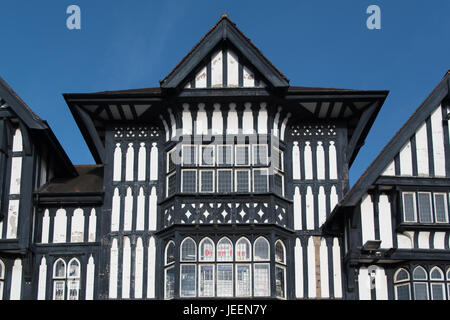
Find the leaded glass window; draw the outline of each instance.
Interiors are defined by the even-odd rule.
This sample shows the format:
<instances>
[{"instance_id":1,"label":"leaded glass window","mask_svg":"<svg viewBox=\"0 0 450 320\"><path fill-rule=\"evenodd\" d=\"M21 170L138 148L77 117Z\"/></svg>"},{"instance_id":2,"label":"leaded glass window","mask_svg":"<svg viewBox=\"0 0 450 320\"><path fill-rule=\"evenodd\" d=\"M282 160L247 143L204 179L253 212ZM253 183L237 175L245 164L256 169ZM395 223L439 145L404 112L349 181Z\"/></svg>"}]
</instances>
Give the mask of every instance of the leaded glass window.
<instances>
[{"instance_id":1,"label":"leaded glass window","mask_svg":"<svg viewBox=\"0 0 450 320\"><path fill-rule=\"evenodd\" d=\"M232 297L233 295L233 264L218 264L217 267L217 296L220 297Z\"/></svg>"},{"instance_id":2,"label":"leaded glass window","mask_svg":"<svg viewBox=\"0 0 450 320\"><path fill-rule=\"evenodd\" d=\"M231 193L232 191L232 183L233 179L232 174L232 170L223 169L221 170L217 170L217 189L219 193Z\"/></svg>"},{"instance_id":3,"label":"leaded glass window","mask_svg":"<svg viewBox=\"0 0 450 320\"><path fill-rule=\"evenodd\" d=\"M231 241L227 238L222 238L219 242L217 246L217 261L233 261L233 245Z\"/></svg>"},{"instance_id":4,"label":"leaded glass window","mask_svg":"<svg viewBox=\"0 0 450 320\"><path fill-rule=\"evenodd\" d=\"M202 297L214 297L214 265L200 265L199 268L199 296Z\"/></svg>"},{"instance_id":5,"label":"leaded glass window","mask_svg":"<svg viewBox=\"0 0 450 320\"><path fill-rule=\"evenodd\" d=\"M3 262L3 261L0 260L0 300L4 299L3 298L4 283L5 273L5 266Z\"/></svg>"},{"instance_id":6,"label":"leaded glass window","mask_svg":"<svg viewBox=\"0 0 450 320\"><path fill-rule=\"evenodd\" d=\"M193 239L189 238L187 238L182 242L181 247L181 261L184 262L191 262L196 261L196 245Z\"/></svg>"},{"instance_id":7,"label":"leaded glass window","mask_svg":"<svg viewBox=\"0 0 450 320\"><path fill-rule=\"evenodd\" d=\"M407 222L415 222L416 220L416 210L415 197L415 193L403 193L403 205L404 221Z\"/></svg>"},{"instance_id":8,"label":"leaded glass window","mask_svg":"<svg viewBox=\"0 0 450 320\"><path fill-rule=\"evenodd\" d=\"M215 259L215 251L214 244L212 240L208 238L205 238L200 242L199 249L200 252L199 261L214 261Z\"/></svg>"},{"instance_id":9,"label":"leaded glass window","mask_svg":"<svg viewBox=\"0 0 450 320\"><path fill-rule=\"evenodd\" d=\"M269 174L269 173L268 169L253 169L253 191L256 193L261 193L268 192Z\"/></svg>"},{"instance_id":10,"label":"leaded glass window","mask_svg":"<svg viewBox=\"0 0 450 320\"><path fill-rule=\"evenodd\" d=\"M251 294L251 272L250 265L248 264L237 264L236 267L236 296L239 297L249 297Z\"/></svg>"},{"instance_id":11,"label":"leaded glass window","mask_svg":"<svg viewBox=\"0 0 450 320\"><path fill-rule=\"evenodd\" d=\"M236 170L235 173L235 180L236 192L250 192L250 170Z\"/></svg>"},{"instance_id":12,"label":"leaded glass window","mask_svg":"<svg viewBox=\"0 0 450 320\"><path fill-rule=\"evenodd\" d=\"M214 192L214 170L201 170L200 173L200 192L210 193Z\"/></svg>"},{"instance_id":13,"label":"leaded glass window","mask_svg":"<svg viewBox=\"0 0 450 320\"><path fill-rule=\"evenodd\" d=\"M183 145L182 148L182 165L185 166L193 166L197 165L197 146L195 145Z\"/></svg>"},{"instance_id":14,"label":"leaded glass window","mask_svg":"<svg viewBox=\"0 0 450 320\"><path fill-rule=\"evenodd\" d=\"M260 237L255 241L254 246L254 260L257 261L265 261L269 259L269 244L267 240L263 237Z\"/></svg>"},{"instance_id":15,"label":"leaded glass window","mask_svg":"<svg viewBox=\"0 0 450 320\"><path fill-rule=\"evenodd\" d=\"M196 295L196 265L194 264L181 264L180 267L181 268L180 273L180 296L183 297L195 297Z\"/></svg>"},{"instance_id":16,"label":"leaded glass window","mask_svg":"<svg viewBox=\"0 0 450 320\"><path fill-rule=\"evenodd\" d=\"M448 215L447 198L447 194L443 193L435 193L434 195L435 211L435 221L439 223L444 223L448 222Z\"/></svg>"},{"instance_id":17,"label":"leaded glass window","mask_svg":"<svg viewBox=\"0 0 450 320\"><path fill-rule=\"evenodd\" d=\"M250 164L250 147L247 145L236 145L235 148L235 165L238 166L249 166Z\"/></svg>"},{"instance_id":18,"label":"leaded glass window","mask_svg":"<svg viewBox=\"0 0 450 320\"><path fill-rule=\"evenodd\" d=\"M232 165L233 163L233 146L231 145L218 145L217 148L217 162L218 166Z\"/></svg>"},{"instance_id":19,"label":"leaded glass window","mask_svg":"<svg viewBox=\"0 0 450 320\"><path fill-rule=\"evenodd\" d=\"M200 146L200 160L201 158L200 165L203 166L214 166L215 162L215 149L213 145L210 145L206 146Z\"/></svg>"},{"instance_id":20,"label":"leaded glass window","mask_svg":"<svg viewBox=\"0 0 450 320\"><path fill-rule=\"evenodd\" d=\"M196 193L197 191L197 171L195 170L182 170L182 192L189 193Z\"/></svg>"},{"instance_id":21,"label":"leaded glass window","mask_svg":"<svg viewBox=\"0 0 450 320\"><path fill-rule=\"evenodd\" d=\"M431 197L431 193L419 192L418 195L419 218L419 219L421 223L431 223L432 221L432 214Z\"/></svg>"}]
</instances>

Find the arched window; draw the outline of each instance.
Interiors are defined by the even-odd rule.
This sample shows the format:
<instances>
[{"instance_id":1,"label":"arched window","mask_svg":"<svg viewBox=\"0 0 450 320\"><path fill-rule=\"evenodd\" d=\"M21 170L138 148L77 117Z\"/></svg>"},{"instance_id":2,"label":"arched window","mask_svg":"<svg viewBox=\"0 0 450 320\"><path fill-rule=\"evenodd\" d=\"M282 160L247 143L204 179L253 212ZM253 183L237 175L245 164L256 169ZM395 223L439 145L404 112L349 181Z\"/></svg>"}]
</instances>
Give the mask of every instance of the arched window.
<instances>
[{"instance_id":1,"label":"arched window","mask_svg":"<svg viewBox=\"0 0 450 320\"><path fill-rule=\"evenodd\" d=\"M68 273L68 300L79 300L80 282L80 263L78 260L74 258L69 262Z\"/></svg>"},{"instance_id":2,"label":"arched window","mask_svg":"<svg viewBox=\"0 0 450 320\"><path fill-rule=\"evenodd\" d=\"M59 259L55 262L53 272L54 287L53 290L53 299L56 300L64 300L65 298L66 276L66 264L63 259Z\"/></svg>"},{"instance_id":3,"label":"arched window","mask_svg":"<svg viewBox=\"0 0 450 320\"><path fill-rule=\"evenodd\" d=\"M408 271L402 268L402 269L397 270L394 276L394 280L395 296L396 300L410 300L410 277Z\"/></svg>"},{"instance_id":4,"label":"arched window","mask_svg":"<svg viewBox=\"0 0 450 320\"><path fill-rule=\"evenodd\" d=\"M166 266L175 262L175 245L173 241L171 241L167 244L165 252L165 264Z\"/></svg>"},{"instance_id":5,"label":"arched window","mask_svg":"<svg viewBox=\"0 0 450 320\"><path fill-rule=\"evenodd\" d=\"M278 240L275 244L275 260L276 264L275 269L276 293L276 296L280 298L286 298L286 266L285 268L286 260L286 252L285 247L282 241Z\"/></svg>"},{"instance_id":6,"label":"arched window","mask_svg":"<svg viewBox=\"0 0 450 320\"><path fill-rule=\"evenodd\" d=\"M3 262L3 261L0 260L0 300L4 299L3 298L4 278L5 278L5 266Z\"/></svg>"},{"instance_id":7,"label":"arched window","mask_svg":"<svg viewBox=\"0 0 450 320\"><path fill-rule=\"evenodd\" d=\"M53 272L53 300L65 300L66 298L69 300L79 300L81 270L80 262L74 257L66 266L66 262L60 258L54 263ZM66 295L66 286L68 291L67 298Z\"/></svg>"},{"instance_id":8,"label":"arched window","mask_svg":"<svg viewBox=\"0 0 450 320\"><path fill-rule=\"evenodd\" d=\"M214 261L215 259L215 250L213 241L209 238L205 238L200 242L199 249L199 261L205 262L206 261Z\"/></svg>"},{"instance_id":9,"label":"arched window","mask_svg":"<svg viewBox=\"0 0 450 320\"><path fill-rule=\"evenodd\" d=\"M174 297L175 289L175 269L174 265L175 259L175 245L173 241L171 241L166 245L165 254L165 263L164 276L165 280L164 291L164 295L165 299L171 299Z\"/></svg>"},{"instance_id":10,"label":"arched window","mask_svg":"<svg viewBox=\"0 0 450 320\"><path fill-rule=\"evenodd\" d=\"M427 300L429 299L428 295L428 291L427 274L426 270L423 267L419 266L414 269L413 274L413 278L414 284L413 282L415 300Z\"/></svg>"},{"instance_id":11,"label":"arched window","mask_svg":"<svg viewBox=\"0 0 450 320\"><path fill-rule=\"evenodd\" d=\"M196 245L193 239L191 238L187 238L182 242L181 247L181 261L184 262L195 262L196 260Z\"/></svg>"},{"instance_id":12,"label":"arched window","mask_svg":"<svg viewBox=\"0 0 450 320\"><path fill-rule=\"evenodd\" d=\"M236 244L236 261L250 261L251 259L251 246L250 242L247 238L243 237L238 240Z\"/></svg>"},{"instance_id":13,"label":"arched window","mask_svg":"<svg viewBox=\"0 0 450 320\"><path fill-rule=\"evenodd\" d=\"M439 267L433 267L430 272L430 278L431 284L430 282L431 290L431 296L432 300L445 300L446 296L445 294L444 279L444 275L442 271Z\"/></svg>"},{"instance_id":14,"label":"arched window","mask_svg":"<svg viewBox=\"0 0 450 320\"><path fill-rule=\"evenodd\" d=\"M270 251L269 247L269 243L266 238L262 237L259 237L254 243L254 260L257 261L264 261L269 260L269 251Z\"/></svg>"},{"instance_id":15,"label":"arched window","mask_svg":"<svg viewBox=\"0 0 450 320\"><path fill-rule=\"evenodd\" d=\"M285 255L285 247L282 241L280 240L278 240L275 245L275 261L278 263L286 264Z\"/></svg>"},{"instance_id":16,"label":"arched window","mask_svg":"<svg viewBox=\"0 0 450 320\"><path fill-rule=\"evenodd\" d=\"M217 248L217 261L222 261L220 262L227 261L233 261L233 245L230 239L226 238L222 238L218 243Z\"/></svg>"}]
</instances>

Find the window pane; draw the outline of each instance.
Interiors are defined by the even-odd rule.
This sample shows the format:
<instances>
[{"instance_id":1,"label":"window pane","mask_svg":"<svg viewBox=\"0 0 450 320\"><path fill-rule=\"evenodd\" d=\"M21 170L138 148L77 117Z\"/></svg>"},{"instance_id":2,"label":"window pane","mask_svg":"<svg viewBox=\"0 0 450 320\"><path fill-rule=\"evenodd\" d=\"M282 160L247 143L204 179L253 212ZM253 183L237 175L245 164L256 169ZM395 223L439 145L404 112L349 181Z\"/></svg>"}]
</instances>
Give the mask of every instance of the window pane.
<instances>
[{"instance_id":1,"label":"window pane","mask_svg":"<svg viewBox=\"0 0 450 320\"><path fill-rule=\"evenodd\" d=\"M254 169L253 172L253 178L254 192L267 192L268 190L268 170L266 169Z\"/></svg>"},{"instance_id":2,"label":"window pane","mask_svg":"<svg viewBox=\"0 0 450 320\"><path fill-rule=\"evenodd\" d=\"M196 185L197 187L196 176L197 172L196 171L188 170L183 170L182 172L182 176L183 180L182 183L183 192L188 193L195 193L197 190Z\"/></svg>"},{"instance_id":3,"label":"window pane","mask_svg":"<svg viewBox=\"0 0 450 320\"><path fill-rule=\"evenodd\" d=\"M232 150L233 150L232 146L226 145L228 146L217 146L217 162L219 166L222 165L232 165L233 163L233 157Z\"/></svg>"},{"instance_id":4,"label":"window pane","mask_svg":"<svg viewBox=\"0 0 450 320\"><path fill-rule=\"evenodd\" d=\"M78 261L76 260L74 260L70 262L69 269L69 277L74 277L79 278L80 276L80 266Z\"/></svg>"},{"instance_id":5,"label":"window pane","mask_svg":"<svg viewBox=\"0 0 450 320\"><path fill-rule=\"evenodd\" d=\"M442 283L433 283L431 284L432 298L434 300L443 300L445 299L444 284Z\"/></svg>"},{"instance_id":6,"label":"window pane","mask_svg":"<svg viewBox=\"0 0 450 320\"><path fill-rule=\"evenodd\" d=\"M284 194L283 191L284 180L283 175L279 173L275 173L274 176L274 192L280 195L282 195Z\"/></svg>"},{"instance_id":7,"label":"window pane","mask_svg":"<svg viewBox=\"0 0 450 320\"><path fill-rule=\"evenodd\" d=\"M217 261L233 261L233 246L230 240L226 238L220 240L217 246Z\"/></svg>"},{"instance_id":8,"label":"window pane","mask_svg":"<svg viewBox=\"0 0 450 320\"><path fill-rule=\"evenodd\" d=\"M439 268L435 267L436 268L433 268L430 274L430 279L435 280L444 280L444 278L443 274Z\"/></svg>"},{"instance_id":9,"label":"window pane","mask_svg":"<svg viewBox=\"0 0 450 320\"><path fill-rule=\"evenodd\" d=\"M426 280L427 278L427 274L425 270L421 267L416 267L413 273L413 279L416 280Z\"/></svg>"},{"instance_id":10,"label":"window pane","mask_svg":"<svg viewBox=\"0 0 450 320\"><path fill-rule=\"evenodd\" d=\"M214 245L212 241L208 239L204 240L203 240L200 245L200 261L214 261Z\"/></svg>"},{"instance_id":11,"label":"window pane","mask_svg":"<svg viewBox=\"0 0 450 320\"><path fill-rule=\"evenodd\" d=\"M175 256L174 258L175 252L175 246L173 242L170 242L167 247L166 250L166 265L171 263L175 261Z\"/></svg>"},{"instance_id":12,"label":"window pane","mask_svg":"<svg viewBox=\"0 0 450 320\"><path fill-rule=\"evenodd\" d=\"M407 271L403 269L402 269L397 273L396 277L394 281L398 282L401 281L407 280L409 279L409 275Z\"/></svg>"},{"instance_id":13,"label":"window pane","mask_svg":"<svg viewBox=\"0 0 450 320\"><path fill-rule=\"evenodd\" d=\"M283 244L279 241L276 243L275 250L275 261L281 263L285 263L285 256Z\"/></svg>"},{"instance_id":14,"label":"window pane","mask_svg":"<svg viewBox=\"0 0 450 320\"><path fill-rule=\"evenodd\" d=\"M201 178L200 191L203 192L214 192L214 171L200 171L200 180Z\"/></svg>"},{"instance_id":15,"label":"window pane","mask_svg":"<svg viewBox=\"0 0 450 320\"><path fill-rule=\"evenodd\" d=\"M214 154L214 146L201 146L200 150L201 154L201 165L204 166L214 166L215 161Z\"/></svg>"},{"instance_id":16,"label":"window pane","mask_svg":"<svg viewBox=\"0 0 450 320\"><path fill-rule=\"evenodd\" d=\"M236 165L241 166L248 166L249 164L249 147L247 146L236 146Z\"/></svg>"},{"instance_id":17,"label":"window pane","mask_svg":"<svg viewBox=\"0 0 450 320\"><path fill-rule=\"evenodd\" d=\"M167 172L171 172L176 169L175 160L175 150L171 150L171 151L167 153Z\"/></svg>"},{"instance_id":18,"label":"window pane","mask_svg":"<svg viewBox=\"0 0 450 320\"><path fill-rule=\"evenodd\" d=\"M275 268L276 292L276 296L278 297L285 298L285 269L277 266Z\"/></svg>"},{"instance_id":19,"label":"window pane","mask_svg":"<svg viewBox=\"0 0 450 320\"><path fill-rule=\"evenodd\" d=\"M206 297L213 297L214 295L214 266L212 265L200 265L200 277L199 292L199 296Z\"/></svg>"},{"instance_id":20,"label":"window pane","mask_svg":"<svg viewBox=\"0 0 450 320\"><path fill-rule=\"evenodd\" d=\"M269 265L267 264L255 264L254 267L254 295L258 297L265 296L270 296L270 278Z\"/></svg>"},{"instance_id":21,"label":"window pane","mask_svg":"<svg viewBox=\"0 0 450 320\"><path fill-rule=\"evenodd\" d=\"M446 222L448 221L447 216L447 211L446 194L436 194L434 195L435 201L435 210L436 222Z\"/></svg>"},{"instance_id":22,"label":"window pane","mask_svg":"<svg viewBox=\"0 0 450 320\"><path fill-rule=\"evenodd\" d=\"M255 260L260 260L258 261L264 260L268 260L269 258L269 246L268 241L264 238L258 238L255 242L254 246L254 250Z\"/></svg>"},{"instance_id":23,"label":"window pane","mask_svg":"<svg viewBox=\"0 0 450 320\"><path fill-rule=\"evenodd\" d=\"M409 193L405 193L403 194L404 204L404 221L407 222L414 222L415 220L415 207L414 194Z\"/></svg>"},{"instance_id":24,"label":"window pane","mask_svg":"<svg viewBox=\"0 0 450 320\"><path fill-rule=\"evenodd\" d=\"M0 260L0 279L3 279L4 277L4 267L2 262Z\"/></svg>"},{"instance_id":25,"label":"window pane","mask_svg":"<svg viewBox=\"0 0 450 320\"><path fill-rule=\"evenodd\" d=\"M177 175L173 174L169 176L168 175L167 182L167 196L171 196L171 195L175 194L176 190L176 176Z\"/></svg>"},{"instance_id":26,"label":"window pane","mask_svg":"<svg viewBox=\"0 0 450 320\"><path fill-rule=\"evenodd\" d=\"M174 276L174 268L172 267L167 269L166 268L165 277L165 297L166 299L170 299L174 297L174 285L175 281Z\"/></svg>"},{"instance_id":27,"label":"window pane","mask_svg":"<svg viewBox=\"0 0 450 320\"><path fill-rule=\"evenodd\" d=\"M79 300L79 280L70 280L68 283L68 300Z\"/></svg>"},{"instance_id":28,"label":"window pane","mask_svg":"<svg viewBox=\"0 0 450 320\"><path fill-rule=\"evenodd\" d=\"M236 192L248 192L250 191L249 184L249 175L250 171L248 170L236 170Z\"/></svg>"},{"instance_id":29,"label":"window pane","mask_svg":"<svg viewBox=\"0 0 450 320\"><path fill-rule=\"evenodd\" d=\"M65 278L66 276L66 266L64 262L65 261L59 260L56 263L56 265L54 271L54 278Z\"/></svg>"},{"instance_id":30,"label":"window pane","mask_svg":"<svg viewBox=\"0 0 450 320\"><path fill-rule=\"evenodd\" d=\"M217 171L218 185L218 192L221 193L228 193L232 192L232 170L219 170Z\"/></svg>"},{"instance_id":31,"label":"window pane","mask_svg":"<svg viewBox=\"0 0 450 320\"><path fill-rule=\"evenodd\" d=\"M236 296L242 297L246 297L251 295L251 287L250 266L248 265L242 265L238 264L237 266L236 264Z\"/></svg>"},{"instance_id":32,"label":"window pane","mask_svg":"<svg viewBox=\"0 0 450 320\"><path fill-rule=\"evenodd\" d=\"M192 166L197 164L196 157L197 152L197 147L195 146L183 146L182 150L183 150L182 154L183 160L183 166Z\"/></svg>"},{"instance_id":33,"label":"window pane","mask_svg":"<svg viewBox=\"0 0 450 320\"><path fill-rule=\"evenodd\" d=\"M282 171L284 170L283 152L278 149L274 148L272 152L273 152L272 157L273 165L275 169Z\"/></svg>"},{"instance_id":34,"label":"window pane","mask_svg":"<svg viewBox=\"0 0 450 320\"><path fill-rule=\"evenodd\" d=\"M196 295L195 284L195 272L196 266L194 265L181 265L181 272L180 277L181 289L180 296L183 297L193 297Z\"/></svg>"},{"instance_id":35,"label":"window pane","mask_svg":"<svg viewBox=\"0 0 450 320\"><path fill-rule=\"evenodd\" d=\"M251 249L249 241L246 239L241 239L237 242L236 247L236 261L249 261L251 258Z\"/></svg>"},{"instance_id":36,"label":"window pane","mask_svg":"<svg viewBox=\"0 0 450 320\"><path fill-rule=\"evenodd\" d=\"M430 199L431 201L430 194L428 193L418 193L419 214L419 216L420 222L425 223L430 223L432 222L431 209L431 204Z\"/></svg>"},{"instance_id":37,"label":"window pane","mask_svg":"<svg viewBox=\"0 0 450 320\"><path fill-rule=\"evenodd\" d=\"M231 264L223 264L225 265L218 264L217 267L217 296L220 297L232 297L233 295L233 265Z\"/></svg>"},{"instance_id":38,"label":"window pane","mask_svg":"<svg viewBox=\"0 0 450 320\"><path fill-rule=\"evenodd\" d=\"M0 300L4 299L3 298L3 291L4 285L2 280L0 280Z\"/></svg>"},{"instance_id":39,"label":"window pane","mask_svg":"<svg viewBox=\"0 0 450 320\"><path fill-rule=\"evenodd\" d=\"M396 285L395 287L397 295L397 300L410 300L410 286L409 284L406 284L402 285Z\"/></svg>"},{"instance_id":40,"label":"window pane","mask_svg":"<svg viewBox=\"0 0 450 320\"><path fill-rule=\"evenodd\" d=\"M268 165L268 149L267 145L254 145L253 148L253 165Z\"/></svg>"},{"instance_id":41,"label":"window pane","mask_svg":"<svg viewBox=\"0 0 450 320\"><path fill-rule=\"evenodd\" d=\"M428 287L426 283L414 283L414 288L415 300L428 300Z\"/></svg>"},{"instance_id":42,"label":"window pane","mask_svg":"<svg viewBox=\"0 0 450 320\"><path fill-rule=\"evenodd\" d=\"M188 238L182 242L181 249L181 261L186 261L191 262L196 261L196 245L194 241L192 239Z\"/></svg>"},{"instance_id":43,"label":"window pane","mask_svg":"<svg viewBox=\"0 0 450 320\"><path fill-rule=\"evenodd\" d=\"M54 284L54 300L64 300L65 290L65 281L55 281Z\"/></svg>"}]
</instances>

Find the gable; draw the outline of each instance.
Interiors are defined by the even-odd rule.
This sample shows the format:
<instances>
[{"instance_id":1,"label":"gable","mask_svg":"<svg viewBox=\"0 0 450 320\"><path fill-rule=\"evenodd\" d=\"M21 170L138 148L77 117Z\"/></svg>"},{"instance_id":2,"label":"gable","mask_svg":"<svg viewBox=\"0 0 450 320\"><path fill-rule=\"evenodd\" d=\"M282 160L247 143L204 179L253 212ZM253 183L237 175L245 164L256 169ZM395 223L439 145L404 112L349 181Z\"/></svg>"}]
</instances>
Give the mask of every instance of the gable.
<instances>
[{"instance_id":1,"label":"gable","mask_svg":"<svg viewBox=\"0 0 450 320\"><path fill-rule=\"evenodd\" d=\"M196 81L202 88L215 87L233 87L234 85L251 86L258 86L259 82L254 80L259 77L264 78L266 84L276 88L285 88L289 86L289 81L236 26L225 14L220 19L211 29L178 64L160 83L162 88L171 89L188 86L192 88ZM228 73L228 66L230 66L230 70ZM223 73L226 68L227 72ZM227 63L223 63L226 59Z\"/></svg>"},{"instance_id":2,"label":"gable","mask_svg":"<svg viewBox=\"0 0 450 320\"><path fill-rule=\"evenodd\" d=\"M450 111L448 102L450 83L450 70L437 86L396 134L367 169L343 199L340 206L354 206L377 179L382 176L421 177L450 177L450 137L448 115Z\"/></svg>"},{"instance_id":3,"label":"gable","mask_svg":"<svg viewBox=\"0 0 450 320\"><path fill-rule=\"evenodd\" d=\"M246 64L242 55L236 53L231 49L226 48L216 51L208 57L207 62L200 66L193 77L188 78L188 80L184 82L185 84L184 88L188 89L201 88L233 88L242 87L246 88L253 87L266 87L265 81L254 71L255 69Z\"/></svg>"}]
</instances>

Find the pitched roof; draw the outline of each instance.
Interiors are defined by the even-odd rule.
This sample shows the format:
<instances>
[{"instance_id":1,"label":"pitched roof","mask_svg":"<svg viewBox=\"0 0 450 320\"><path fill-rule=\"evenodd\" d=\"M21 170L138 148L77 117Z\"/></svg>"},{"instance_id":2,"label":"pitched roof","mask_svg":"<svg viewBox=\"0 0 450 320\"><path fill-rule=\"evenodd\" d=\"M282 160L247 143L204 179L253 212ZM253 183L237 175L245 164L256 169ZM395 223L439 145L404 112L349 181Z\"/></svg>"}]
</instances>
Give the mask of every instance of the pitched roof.
<instances>
[{"instance_id":1,"label":"pitched roof","mask_svg":"<svg viewBox=\"0 0 450 320\"><path fill-rule=\"evenodd\" d=\"M274 86L287 87L289 84L289 79L279 70L275 67L251 41L250 39L246 37L242 31L238 29L235 23L230 20L227 14L222 14L221 18L217 22L201 39L188 53L160 83L162 88L174 88L182 81L187 74L193 70L197 65L214 47L217 43L223 40L228 40L237 46L241 52L248 60L254 62L255 66L261 73L269 76L269 80Z\"/></svg>"},{"instance_id":2,"label":"pitched roof","mask_svg":"<svg viewBox=\"0 0 450 320\"><path fill-rule=\"evenodd\" d=\"M441 102L450 92L450 69L435 88L397 132L360 177L350 191L349 190L330 215L326 222L333 220L342 207L352 206L356 205L361 198L384 171L389 164L420 126L430 115Z\"/></svg>"}]
</instances>

